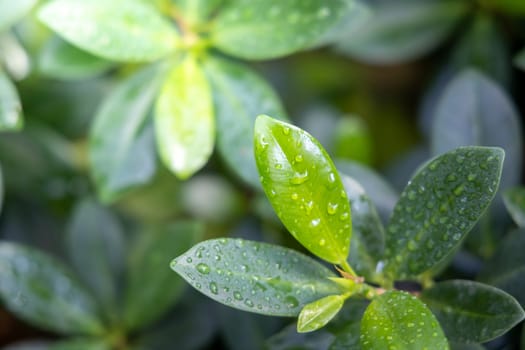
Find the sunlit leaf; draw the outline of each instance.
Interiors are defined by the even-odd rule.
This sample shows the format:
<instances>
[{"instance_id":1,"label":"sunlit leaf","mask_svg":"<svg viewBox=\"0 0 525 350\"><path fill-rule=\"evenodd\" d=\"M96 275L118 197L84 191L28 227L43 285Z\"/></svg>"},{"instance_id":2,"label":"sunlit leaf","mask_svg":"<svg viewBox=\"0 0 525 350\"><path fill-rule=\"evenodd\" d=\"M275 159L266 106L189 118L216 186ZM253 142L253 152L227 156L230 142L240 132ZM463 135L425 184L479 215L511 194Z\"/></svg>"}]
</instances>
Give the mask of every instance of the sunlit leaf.
<instances>
[{"instance_id":1,"label":"sunlit leaf","mask_svg":"<svg viewBox=\"0 0 525 350\"><path fill-rule=\"evenodd\" d=\"M23 125L22 113L22 109L19 95L14 85L7 75L0 69L0 131L16 131L21 129Z\"/></svg>"},{"instance_id":2,"label":"sunlit leaf","mask_svg":"<svg viewBox=\"0 0 525 350\"><path fill-rule=\"evenodd\" d=\"M310 251L325 260L335 264L340 264L346 260L350 246L351 228L350 207L346 193L334 164L322 146L308 133L292 125L264 116L259 116L256 121L255 130L255 157L264 190L279 218L294 237Z\"/></svg>"},{"instance_id":3,"label":"sunlit leaf","mask_svg":"<svg viewBox=\"0 0 525 350\"><path fill-rule=\"evenodd\" d=\"M344 303L345 298L340 295L331 295L315 301L304 306L299 315L297 327L298 332L302 333L314 331L325 326L340 310Z\"/></svg>"},{"instance_id":4,"label":"sunlit leaf","mask_svg":"<svg viewBox=\"0 0 525 350\"><path fill-rule=\"evenodd\" d=\"M503 199L506 207L508 211L512 217L515 223L520 227L525 227L525 188L521 187L507 189L503 194Z\"/></svg>"},{"instance_id":5,"label":"sunlit leaf","mask_svg":"<svg viewBox=\"0 0 525 350\"><path fill-rule=\"evenodd\" d=\"M213 299L229 306L247 311L276 316L297 316L304 305L328 295L341 293L338 286L327 277L336 277L332 272L311 258L292 250L278 246L239 239L216 239L200 243L173 261L171 267L196 289Z\"/></svg>"},{"instance_id":6,"label":"sunlit leaf","mask_svg":"<svg viewBox=\"0 0 525 350\"><path fill-rule=\"evenodd\" d=\"M6 30L11 26L23 18L27 14L28 14L33 7L37 2L37 0L19 0L15 1L7 0L0 0L0 33Z\"/></svg>"}]
</instances>

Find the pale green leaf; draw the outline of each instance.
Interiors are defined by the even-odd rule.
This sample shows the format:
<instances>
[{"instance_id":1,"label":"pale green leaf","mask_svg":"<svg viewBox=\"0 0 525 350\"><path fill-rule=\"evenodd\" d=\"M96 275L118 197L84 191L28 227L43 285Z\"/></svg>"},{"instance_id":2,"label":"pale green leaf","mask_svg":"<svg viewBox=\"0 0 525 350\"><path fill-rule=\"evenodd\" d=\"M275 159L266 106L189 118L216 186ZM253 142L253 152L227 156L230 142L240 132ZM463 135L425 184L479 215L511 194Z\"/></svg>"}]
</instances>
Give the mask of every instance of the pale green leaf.
<instances>
[{"instance_id":1,"label":"pale green leaf","mask_svg":"<svg viewBox=\"0 0 525 350\"><path fill-rule=\"evenodd\" d=\"M308 133L292 125L264 116L259 116L256 121L255 130L255 155L264 191L281 221L294 237L311 252L329 262L339 264L345 262L348 255L352 231L350 209L348 198L338 173L331 159L319 143Z\"/></svg>"},{"instance_id":2,"label":"pale green leaf","mask_svg":"<svg viewBox=\"0 0 525 350\"><path fill-rule=\"evenodd\" d=\"M187 179L204 166L212 153L215 136L215 123L212 96L209 83L200 65L193 56L187 56L184 61L172 69L167 78L156 102L155 123L157 142L161 158L166 166L181 179Z\"/></svg>"},{"instance_id":3,"label":"pale green leaf","mask_svg":"<svg viewBox=\"0 0 525 350\"><path fill-rule=\"evenodd\" d=\"M331 295L315 301L304 306L299 315L298 319L297 328L298 332L302 333L314 331L325 326L340 310L343 306L345 298L340 295Z\"/></svg>"},{"instance_id":4,"label":"pale green leaf","mask_svg":"<svg viewBox=\"0 0 525 350\"><path fill-rule=\"evenodd\" d=\"M508 211L516 224L520 227L525 227L525 188L521 187L507 189L503 194L504 203Z\"/></svg>"},{"instance_id":5,"label":"pale green leaf","mask_svg":"<svg viewBox=\"0 0 525 350\"><path fill-rule=\"evenodd\" d=\"M185 21L198 29L200 25L205 23L209 21L210 17L217 11L220 6L224 4L225 0L173 0L174 4L177 9L183 16Z\"/></svg>"},{"instance_id":6,"label":"pale green leaf","mask_svg":"<svg viewBox=\"0 0 525 350\"><path fill-rule=\"evenodd\" d=\"M332 272L316 261L298 252L278 246L239 239L215 239L200 243L173 261L171 267L196 289L213 299L229 306L243 310L258 313L277 316L297 316L304 305L328 295L341 293L341 289L336 284L327 278L335 276Z\"/></svg>"},{"instance_id":7,"label":"pale green leaf","mask_svg":"<svg viewBox=\"0 0 525 350\"><path fill-rule=\"evenodd\" d=\"M23 127L22 108L19 95L14 85L7 75L0 69L0 131L18 131Z\"/></svg>"},{"instance_id":8,"label":"pale green leaf","mask_svg":"<svg viewBox=\"0 0 525 350\"><path fill-rule=\"evenodd\" d=\"M0 33L6 30L11 26L15 24L31 11L31 10L37 2L37 0L0 0Z\"/></svg>"},{"instance_id":9,"label":"pale green leaf","mask_svg":"<svg viewBox=\"0 0 525 350\"><path fill-rule=\"evenodd\" d=\"M39 11L39 19L58 34L71 43L95 55L112 60L129 62L144 61L153 61L163 57L174 51L178 40L178 35L173 24L163 17L151 5L134 0L115 0L111 1L101 0L54 0L45 4Z\"/></svg>"}]
</instances>

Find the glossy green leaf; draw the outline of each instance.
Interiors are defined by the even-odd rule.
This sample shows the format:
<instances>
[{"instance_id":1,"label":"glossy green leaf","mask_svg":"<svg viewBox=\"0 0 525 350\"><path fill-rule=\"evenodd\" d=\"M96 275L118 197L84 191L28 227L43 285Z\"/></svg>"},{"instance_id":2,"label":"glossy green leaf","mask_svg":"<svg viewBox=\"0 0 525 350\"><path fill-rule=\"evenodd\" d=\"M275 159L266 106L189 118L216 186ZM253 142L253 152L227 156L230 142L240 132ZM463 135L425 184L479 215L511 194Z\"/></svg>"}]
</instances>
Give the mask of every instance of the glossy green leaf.
<instances>
[{"instance_id":1,"label":"glossy green leaf","mask_svg":"<svg viewBox=\"0 0 525 350\"><path fill-rule=\"evenodd\" d=\"M165 56L174 50L179 37L174 26L150 5L136 0L117 0L113 1L97 0L54 0L45 4L39 11L39 19L58 34L71 43L97 56L112 60L129 62L144 61L153 61Z\"/></svg>"},{"instance_id":2,"label":"glossy green leaf","mask_svg":"<svg viewBox=\"0 0 525 350\"><path fill-rule=\"evenodd\" d=\"M100 58L81 50L61 39L57 37L53 37L43 47L38 58L38 67L40 72L45 75L52 78L64 80L68 80L83 79L95 76L105 72L112 67L114 63Z\"/></svg>"},{"instance_id":3,"label":"glossy green leaf","mask_svg":"<svg viewBox=\"0 0 525 350\"><path fill-rule=\"evenodd\" d=\"M198 24L206 23L210 16L214 14L218 10L219 6L223 4L225 0L174 0L175 7L180 11L185 21L198 28Z\"/></svg>"},{"instance_id":4,"label":"glossy green leaf","mask_svg":"<svg viewBox=\"0 0 525 350\"><path fill-rule=\"evenodd\" d=\"M98 299L108 313L116 311L114 307L117 299L117 290L120 274L123 268L125 243L123 230L119 222L110 212L91 200L85 199L77 204L75 208L67 230L66 243L70 260L75 268L78 275Z\"/></svg>"},{"instance_id":5,"label":"glossy green leaf","mask_svg":"<svg viewBox=\"0 0 525 350\"><path fill-rule=\"evenodd\" d=\"M525 313L517 301L510 295L496 288L476 282L463 280L452 280L435 284L421 293L421 298L432 311L439 321L448 339L465 343L482 343L493 339L505 333L525 318Z\"/></svg>"},{"instance_id":6,"label":"glossy green leaf","mask_svg":"<svg viewBox=\"0 0 525 350\"><path fill-rule=\"evenodd\" d=\"M520 227L525 227L525 188L521 187L507 189L503 194L503 199L506 207L511 216L516 224Z\"/></svg>"},{"instance_id":7,"label":"glossy green leaf","mask_svg":"<svg viewBox=\"0 0 525 350\"><path fill-rule=\"evenodd\" d=\"M479 276L479 281L490 284L503 290L515 297L519 301L522 306L525 306L525 254L522 253L525 251L525 229L520 229L512 232L503 240L493 256L485 265Z\"/></svg>"},{"instance_id":8,"label":"glossy green leaf","mask_svg":"<svg viewBox=\"0 0 525 350\"><path fill-rule=\"evenodd\" d=\"M112 349L111 345L107 343L101 339L75 339L71 340L66 340L57 342L48 348L47 350L110 350Z\"/></svg>"},{"instance_id":9,"label":"glossy green leaf","mask_svg":"<svg viewBox=\"0 0 525 350\"><path fill-rule=\"evenodd\" d=\"M517 55L514 60L516 66L522 70L525 70L525 49L522 49Z\"/></svg>"},{"instance_id":10,"label":"glossy green leaf","mask_svg":"<svg viewBox=\"0 0 525 350\"><path fill-rule=\"evenodd\" d=\"M37 0L21 0L17 1L5 0L0 0L0 33L6 30L11 26L23 18L24 16L28 14L37 2Z\"/></svg>"},{"instance_id":11,"label":"glossy green leaf","mask_svg":"<svg viewBox=\"0 0 525 350\"><path fill-rule=\"evenodd\" d=\"M415 1L405 0L393 2L386 1L381 4L372 7L372 16L360 26L354 30L338 44L337 50L352 57L368 63L385 64L391 64L414 59L427 53L442 43L455 28L466 13L468 9L467 3L453 0L441 1Z\"/></svg>"},{"instance_id":12,"label":"glossy green leaf","mask_svg":"<svg viewBox=\"0 0 525 350\"><path fill-rule=\"evenodd\" d=\"M210 58L205 61L205 69L212 85L217 127L217 144L219 152L230 167L245 181L255 187L260 187L259 177L254 159L253 130L256 118L260 113L271 115L281 119L285 118L286 114L278 97L270 86L259 76L243 65L223 59Z\"/></svg>"},{"instance_id":13,"label":"glossy green leaf","mask_svg":"<svg viewBox=\"0 0 525 350\"><path fill-rule=\"evenodd\" d=\"M308 133L292 125L264 116L259 116L256 121L255 130L255 156L263 188L279 218L294 237L312 253L331 263L340 264L346 260L349 250L351 231L350 205L338 173L331 159L319 143Z\"/></svg>"},{"instance_id":14,"label":"glossy green leaf","mask_svg":"<svg viewBox=\"0 0 525 350\"><path fill-rule=\"evenodd\" d=\"M399 350L445 350L449 349L448 343L438 322L429 309L417 298L407 293L398 291L389 291L374 299L365 312L361 325L361 345L363 350L382 350L386 349Z\"/></svg>"},{"instance_id":15,"label":"glossy green leaf","mask_svg":"<svg viewBox=\"0 0 525 350\"><path fill-rule=\"evenodd\" d=\"M475 70L465 70L449 83L436 107L431 139L433 154L440 154L460 146L472 145L489 146L498 146L505 150L505 161L501 183L502 189L518 184L521 178L522 150L523 143L521 134L520 117L510 97L496 83Z\"/></svg>"},{"instance_id":16,"label":"glossy green leaf","mask_svg":"<svg viewBox=\"0 0 525 350\"><path fill-rule=\"evenodd\" d=\"M134 245L131 253L125 298L124 317L127 329L136 329L147 325L155 321L173 306L183 292L185 285L184 281L173 274L169 268L169 264L174 255L182 254L201 239L203 231L203 226L195 222L180 222L172 225L164 225L158 228L154 227L148 232L143 232Z\"/></svg>"},{"instance_id":17,"label":"glossy green leaf","mask_svg":"<svg viewBox=\"0 0 525 350\"><path fill-rule=\"evenodd\" d=\"M93 175L99 196L104 202L112 202L130 188L142 185L150 181L154 175L157 167L156 162L155 145L153 127L148 120L154 99L157 95L162 79L163 68L157 66L152 66L142 70L121 82L107 98L97 112L90 136L89 153Z\"/></svg>"},{"instance_id":18,"label":"glossy green leaf","mask_svg":"<svg viewBox=\"0 0 525 350\"><path fill-rule=\"evenodd\" d=\"M414 277L428 270L445 258L463 239L472 228L489 205L497 191L501 174L504 152L501 148L473 147L461 147L432 159L416 173L403 192L395 208L387 229L385 256L385 271L388 277L400 279Z\"/></svg>"},{"instance_id":19,"label":"glossy green leaf","mask_svg":"<svg viewBox=\"0 0 525 350\"><path fill-rule=\"evenodd\" d=\"M98 318L96 305L93 300L77 281L72 276L71 272L65 268L62 264L49 256L34 249L21 246L17 244L2 242L0 246L0 296L5 306L15 315L41 328L65 334L99 334L102 330L102 326Z\"/></svg>"},{"instance_id":20,"label":"glossy green leaf","mask_svg":"<svg viewBox=\"0 0 525 350\"><path fill-rule=\"evenodd\" d=\"M215 135L215 122L211 89L208 81L199 63L191 56L187 56L182 63L173 68L166 80L156 101L155 123L157 142L161 158L166 166L181 179L187 179L204 166L208 160L213 150Z\"/></svg>"},{"instance_id":21,"label":"glossy green leaf","mask_svg":"<svg viewBox=\"0 0 525 350\"><path fill-rule=\"evenodd\" d=\"M302 333L314 331L325 326L340 310L343 306L345 299L342 295L331 295L315 301L304 306L299 315L298 319L297 328L298 332Z\"/></svg>"},{"instance_id":22,"label":"glossy green leaf","mask_svg":"<svg viewBox=\"0 0 525 350\"><path fill-rule=\"evenodd\" d=\"M374 280L375 271L378 260L382 255L384 249L385 239L385 235L384 228L373 204L359 183L350 177L341 174L343 184L351 205L352 219L352 235L348 260L353 269L360 275L365 276L367 280Z\"/></svg>"},{"instance_id":23,"label":"glossy green leaf","mask_svg":"<svg viewBox=\"0 0 525 350\"><path fill-rule=\"evenodd\" d=\"M19 95L14 85L7 75L0 68L0 131L15 131L19 130L23 127L22 108Z\"/></svg>"},{"instance_id":24,"label":"glossy green leaf","mask_svg":"<svg viewBox=\"0 0 525 350\"><path fill-rule=\"evenodd\" d=\"M229 2L220 12L214 22L211 38L214 45L221 50L231 55L248 59L269 59L283 56L311 46L323 37L331 28L336 23L351 9L351 2L343 0L332 0L328 2L321 2L314 0L235 0Z\"/></svg>"},{"instance_id":25,"label":"glossy green leaf","mask_svg":"<svg viewBox=\"0 0 525 350\"><path fill-rule=\"evenodd\" d=\"M215 239L200 243L173 261L171 267L196 289L213 299L229 306L247 311L276 316L297 316L304 305L328 295L341 293L339 287L327 277L336 277L332 272L314 260L298 252L278 246L239 239Z\"/></svg>"}]
</instances>

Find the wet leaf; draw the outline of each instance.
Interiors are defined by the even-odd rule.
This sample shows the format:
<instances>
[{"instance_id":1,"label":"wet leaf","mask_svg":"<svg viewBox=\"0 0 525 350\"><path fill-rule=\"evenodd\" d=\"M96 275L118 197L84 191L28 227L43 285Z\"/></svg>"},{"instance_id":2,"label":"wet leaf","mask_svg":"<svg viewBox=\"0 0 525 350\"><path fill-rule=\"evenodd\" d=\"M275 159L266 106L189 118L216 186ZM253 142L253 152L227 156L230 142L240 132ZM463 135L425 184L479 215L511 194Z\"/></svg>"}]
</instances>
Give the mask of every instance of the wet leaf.
<instances>
[{"instance_id":1,"label":"wet leaf","mask_svg":"<svg viewBox=\"0 0 525 350\"><path fill-rule=\"evenodd\" d=\"M420 350L449 349L448 343L438 322L429 309L417 298L407 293L398 291L389 291L374 299L365 312L361 325L361 345L363 350L382 350L386 349L399 350Z\"/></svg>"},{"instance_id":2,"label":"wet leaf","mask_svg":"<svg viewBox=\"0 0 525 350\"><path fill-rule=\"evenodd\" d=\"M66 242L69 257L78 275L98 299L106 312L110 314L116 312L115 305L117 298L117 287L124 263L125 246L123 229L113 214L90 199L84 199L76 205L67 229Z\"/></svg>"},{"instance_id":3,"label":"wet leaf","mask_svg":"<svg viewBox=\"0 0 525 350\"><path fill-rule=\"evenodd\" d=\"M150 324L171 308L181 295L185 286L184 281L173 274L169 268L169 264L174 255L181 254L201 239L203 231L203 226L195 222L181 222L170 225L165 224L161 227L152 227L149 231L142 233L135 243L131 252L125 296L124 319L128 330L133 330Z\"/></svg>"},{"instance_id":4,"label":"wet leaf","mask_svg":"<svg viewBox=\"0 0 525 350\"><path fill-rule=\"evenodd\" d=\"M156 172L156 159L153 127L148 119L152 105L160 87L163 70L160 66L150 66L122 81L103 103L96 115L90 138L89 153L93 175L100 198L107 203L113 201L130 188L142 185L150 181Z\"/></svg>"},{"instance_id":5,"label":"wet leaf","mask_svg":"<svg viewBox=\"0 0 525 350\"><path fill-rule=\"evenodd\" d=\"M165 56L174 50L179 37L174 26L150 5L143 2L126 0L117 0L113 1L97 0L86 1L80 0L53 0L45 4L38 13L39 19L63 38L76 46L97 56L112 60L129 62L146 61L153 61Z\"/></svg>"},{"instance_id":6,"label":"wet leaf","mask_svg":"<svg viewBox=\"0 0 525 350\"><path fill-rule=\"evenodd\" d=\"M439 321L448 339L465 343L482 343L493 339L505 333L512 328L525 317L525 313L517 301L510 295L496 288L476 282L461 280L453 280L438 283L421 293L421 298L432 311Z\"/></svg>"},{"instance_id":7,"label":"wet leaf","mask_svg":"<svg viewBox=\"0 0 525 350\"><path fill-rule=\"evenodd\" d=\"M516 66L522 70L525 70L525 49L523 49L517 54L514 60Z\"/></svg>"},{"instance_id":8,"label":"wet leaf","mask_svg":"<svg viewBox=\"0 0 525 350\"><path fill-rule=\"evenodd\" d=\"M213 299L228 306L256 313L278 316L297 316L304 305L330 294L337 294L341 292L338 286L327 277L336 277L332 272L311 258L292 250L268 244L238 239L215 239L200 243L173 261L171 267L196 289Z\"/></svg>"},{"instance_id":9,"label":"wet leaf","mask_svg":"<svg viewBox=\"0 0 525 350\"><path fill-rule=\"evenodd\" d=\"M520 227L525 227L525 188L521 187L507 189L503 194L503 199L506 207L511 216L516 224Z\"/></svg>"},{"instance_id":10,"label":"wet leaf","mask_svg":"<svg viewBox=\"0 0 525 350\"><path fill-rule=\"evenodd\" d=\"M311 332L324 327L340 310L343 306L345 299L342 295L331 295L315 301L304 306L300 313L298 318L297 329L299 333Z\"/></svg>"},{"instance_id":11,"label":"wet leaf","mask_svg":"<svg viewBox=\"0 0 525 350\"><path fill-rule=\"evenodd\" d=\"M34 6L37 2L37 0L21 0L17 1L5 0L0 0L0 33L3 32L16 23L29 13Z\"/></svg>"},{"instance_id":12,"label":"wet leaf","mask_svg":"<svg viewBox=\"0 0 525 350\"><path fill-rule=\"evenodd\" d=\"M156 101L155 120L156 137L161 158L165 165L181 179L187 179L204 166L212 153L215 136L215 122L211 90L207 79L201 67L193 56L187 56L183 62L174 67L168 76Z\"/></svg>"},{"instance_id":13,"label":"wet leaf","mask_svg":"<svg viewBox=\"0 0 525 350\"><path fill-rule=\"evenodd\" d=\"M72 80L89 78L103 73L112 67L114 63L92 55L79 49L63 40L58 37L53 37L43 47L38 58L38 68L41 73L52 78L64 80Z\"/></svg>"},{"instance_id":14,"label":"wet leaf","mask_svg":"<svg viewBox=\"0 0 525 350\"><path fill-rule=\"evenodd\" d=\"M236 0L228 2L220 12L214 22L211 39L214 45L221 50L231 55L247 59L268 59L284 56L313 45L316 41L321 39L346 13L352 9L351 2L343 0L332 0L328 2L321 2L314 0Z\"/></svg>"},{"instance_id":15,"label":"wet leaf","mask_svg":"<svg viewBox=\"0 0 525 350\"><path fill-rule=\"evenodd\" d=\"M222 59L210 58L205 61L205 69L210 81L212 88L216 113L217 131L217 144L219 152L230 167L245 181L255 187L260 188L259 177L254 158L253 130L256 118L260 113L271 115L281 119L285 118L286 114L278 97L271 87L259 76L243 65Z\"/></svg>"},{"instance_id":16,"label":"wet leaf","mask_svg":"<svg viewBox=\"0 0 525 350\"><path fill-rule=\"evenodd\" d=\"M19 95L13 83L5 73L0 68L0 131L17 131L23 128L22 109Z\"/></svg>"},{"instance_id":17,"label":"wet leaf","mask_svg":"<svg viewBox=\"0 0 525 350\"><path fill-rule=\"evenodd\" d=\"M350 240L352 232L351 228L350 207L347 196L335 166L322 146L308 133L292 125L264 116L259 116L256 121L255 130L255 156L263 188L269 200L281 221L294 237L312 253L331 263L340 264L346 260L349 250Z\"/></svg>"},{"instance_id":18,"label":"wet leaf","mask_svg":"<svg viewBox=\"0 0 525 350\"><path fill-rule=\"evenodd\" d=\"M392 64L414 59L420 57L435 48L445 40L459 23L468 10L466 3L455 1L425 1L421 2L409 1L402 1L390 2L386 1L382 4L371 7L373 15L366 21L347 35L337 46L337 50L352 57L368 63L385 64Z\"/></svg>"},{"instance_id":19,"label":"wet leaf","mask_svg":"<svg viewBox=\"0 0 525 350\"><path fill-rule=\"evenodd\" d=\"M360 275L365 276L367 280L374 280L375 271L378 260L382 255L385 242L385 237L384 228L375 207L359 183L350 177L341 174L343 184L351 205L352 219L352 235L348 260L353 269Z\"/></svg>"},{"instance_id":20,"label":"wet leaf","mask_svg":"<svg viewBox=\"0 0 525 350\"><path fill-rule=\"evenodd\" d=\"M193 25L196 25L208 22L210 16L214 14L217 10L224 2L224 0L174 0L173 2L178 10L180 11L184 18L184 20Z\"/></svg>"},{"instance_id":21,"label":"wet leaf","mask_svg":"<svg viewBox=\"0 0 525 350\"><path fill-rule=\"evenodd\" d=\"M38 327L64 334L99 334L103 329L97 315L97 308L93 300L77 281L72 276L71 272L58 261L34 249L12 243L2 242L0 246L0 296L6 306L12 313Z\"/></svg>"},{"instance_id":22,"label":"wet leaf","mask_svg":"<svg viewBox=\"0 0 525 350\"><path fill-rule=\"evenodd\" d=\"M418 171L408 184L395 208L387 229L385 256L385 270L387 277L400 279L414 277L426 271L447 257L469 232L489 205L497 192L501 174L504 152L501 148L474 147L461 147L432 159Z\"/></svg>"}]
</instances>

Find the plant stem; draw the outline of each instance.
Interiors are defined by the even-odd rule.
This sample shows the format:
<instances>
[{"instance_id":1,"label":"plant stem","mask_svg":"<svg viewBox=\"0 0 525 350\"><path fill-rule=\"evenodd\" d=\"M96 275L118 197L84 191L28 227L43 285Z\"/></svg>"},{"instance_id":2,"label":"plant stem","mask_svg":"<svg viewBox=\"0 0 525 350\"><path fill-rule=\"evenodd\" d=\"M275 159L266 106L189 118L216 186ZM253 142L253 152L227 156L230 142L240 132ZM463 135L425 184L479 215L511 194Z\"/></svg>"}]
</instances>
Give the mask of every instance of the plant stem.
<instances>
[{"instance_id":1,"label":"plant stem","mask_svg":"<svg viewBox=\"0 0 525 350\"><path fill-rule=\"evenodd\" d=\"M352 268L348 263L346 260L341 263L341 266L345 272L355 277L359 277L358 276Z\"/></svg>"}]
</instances>

